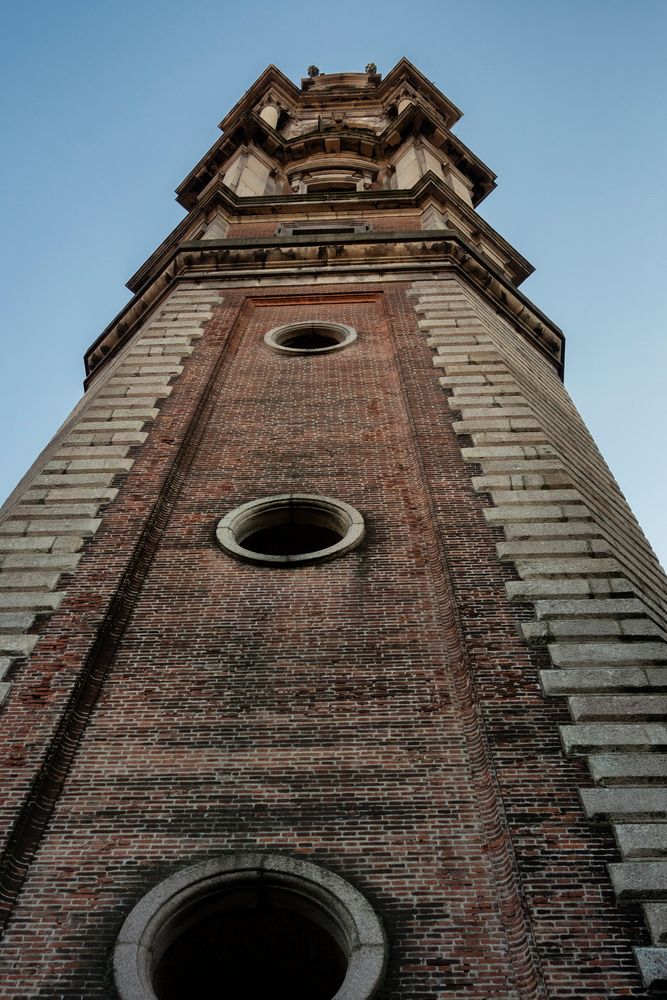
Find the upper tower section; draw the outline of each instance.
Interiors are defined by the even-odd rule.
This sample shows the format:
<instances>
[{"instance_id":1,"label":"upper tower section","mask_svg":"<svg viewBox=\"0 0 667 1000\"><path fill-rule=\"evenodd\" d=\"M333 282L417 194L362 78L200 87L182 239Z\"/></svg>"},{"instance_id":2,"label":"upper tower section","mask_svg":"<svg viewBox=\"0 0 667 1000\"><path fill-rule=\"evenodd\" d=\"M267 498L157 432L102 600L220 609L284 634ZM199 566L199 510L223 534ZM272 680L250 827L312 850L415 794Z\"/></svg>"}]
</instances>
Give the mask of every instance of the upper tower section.
<instances>
[{"instance_id":1,"label":"upper tower section","mask_svg":"<svg viewBox=\"0 0 667 1000\"><path fill-rule=\"evenodd\" d=\"M430 172L468 207L474 207L494 188L495 176L450 130L462 113L407 60L403 58L384 80L371 63L364 73L322 74L313 66L298 88L273 65L268 68L218 126L224 133L177 189L178 200L188 211L196 207L214 181L219 181L230 191L243 198L378 191L408 190Z\"/></svg>"},{"instance_id":2,"label":"upper tower section","mask_svg":"<svg viewBox=\"0 0 667 1000\"><path fill-rule=\"evenodd\" d=\"M90 377L131 334L136 322L157 303L171 282L188 274L228 281L307 272L330 280L335 273L367 277L374 268L394 280L428 270L432 276L445 267L462 271L501 310L510 314L533 344L563 370L562 334L516 290L533 269L530 264L477 213L477 206L495 187L495 175L452 131L462 112L405 58L383 78L372 63L362 72L324 74L312 65L298 87L273 65L268 67L218 125L222 134L177 188L177 199L188 214L127 283L136 298L90 348L84 360Z\"/></svg>"}]
</instances>

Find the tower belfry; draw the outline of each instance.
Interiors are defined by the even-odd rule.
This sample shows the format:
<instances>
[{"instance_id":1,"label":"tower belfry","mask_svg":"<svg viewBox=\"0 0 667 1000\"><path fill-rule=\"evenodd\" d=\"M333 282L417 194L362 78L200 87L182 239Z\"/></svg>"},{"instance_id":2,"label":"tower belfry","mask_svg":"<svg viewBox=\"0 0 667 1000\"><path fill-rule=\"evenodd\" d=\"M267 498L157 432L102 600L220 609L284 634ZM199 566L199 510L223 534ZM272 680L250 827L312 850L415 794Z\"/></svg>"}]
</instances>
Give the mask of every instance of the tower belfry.
<instances>
[{"instance_id":1,"label":"tower belfry","mask_svg":"<svg viewBox=\"0 0 667 1000\"><path fill-rule=\"evenodd\" d=\"M533 268L476 211L496 177L453 133L460 111L405 58L388 73L321 73L313 66L298 87L271 65L220 123L221 135L176 190L186 216L127 283L134 297L85 353L86 394L0 511L0 743L3 763L0 976L2 998L158 1000L216 997L283 1000L542 1000L647 996L667 990L667 642L667 579L562 384L564 335L519 289Z\"/></svg>"}]
</instances>

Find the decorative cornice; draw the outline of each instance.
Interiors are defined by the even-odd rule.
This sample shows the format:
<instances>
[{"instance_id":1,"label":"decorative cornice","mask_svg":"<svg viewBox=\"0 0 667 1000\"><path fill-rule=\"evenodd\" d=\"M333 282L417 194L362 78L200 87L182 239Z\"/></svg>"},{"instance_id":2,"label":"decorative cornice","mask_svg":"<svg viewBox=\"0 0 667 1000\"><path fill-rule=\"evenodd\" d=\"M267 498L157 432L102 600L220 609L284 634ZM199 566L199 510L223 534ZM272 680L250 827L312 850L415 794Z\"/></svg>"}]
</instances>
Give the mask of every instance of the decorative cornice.
<instances>
[{"instance_id":1,"label":"decorative cornice","mask_svg":"<svg viewBox=\"0 0 667 1000\"><path fill-rule=\"evenodd\" d=\"M495 187L496 175L463 143L449 131L445 123L437 118L423 102L412 103L380 134L372 130L332 124L289 139L283 137L272 128L252 109L235 118L234 127L219 139L201 159L176 190L177 201L188 210L194 208L202 192L240 146L252 142L284 166L316 154L330 155L332 139L340 152L351 152L380 162L393 154L402 142L415 135L423 135L451 161L472 183L472 203L477 206Z\"/></svg>"},{"instance_id":2,"label":"decorative cornice","mask_svg":"<svg viewBox=\"0 0 667 1000\"><path fill-rule=\"evenodd\" d=\"M391 189L387 190L278 195L255 197L239 197L219 180L211 185L194 209L172 232L128 281L126 286L136 294L164 265L165 261L190 228L218 207L225 216L238 219L244 215L255 217L262 214L274 219L278 215L284 216L287 209L293 218L306 213L312 217L314 206L334 206L338 212L350 211L361 217L370 211L384 211L420 207L430 197L445 208L451 207L464 218L470 227L486 237L498 250L507 261L508 272L517 286L535 270L532 265L472 209L440 178L430 170L410 189Z\"/></svg>"},{"instance_id":3,"label":"decorative cornice","mask_svg":"<svg viewBox=\"0 0 667 1000\"><path fill-rule=\"evenodd\" d=\"M401 113L382 134L378 140L382 145L383 153L394 152L400 143L412 135L424 135L434 147L443 151L448 158L473 184L472 199L475 207L495 188L496 174L440 122L423 103L415 103Z\"/></svg>"},{"instance_id":4,"label":"decorative cornice","mask_svg":"<svg viewBox=\"0 0 667 1000\"><path fill-rule=\"evenodd\" d=\"M298 87L274 65L270 64L221 121L218 126L221 131L225 132L229 130L238 119L258 101L263 97L265 90L272 89L277 90L286 102L295 104L299 101L301 93Z\"/></svg>"},{"instance_id":5,"label":"decorative cornice","mask_svg":"<svg viewBox=\"0 0 667 1000\"><path fill-rule=\"evenodd\" d=\"M461 118L461 111L406 59L402 58L382 82L378 74L333 74L304 79L301 91L275 66L269 66L218 125L224 133L205 154L176 189L177 201L187 209L193 208L201 192L239 146L251 140L282 162L288 162L302 155L307 146L324 142L324 136L335 130L341 141L363 155L381 157L393 151L399 134L425 128L436 135L435 145L444 146L457 167L471 177L475 205L494 188L495 175L462 143L451 134L450 129ZM358 109L361 104L371 114L395 114L395 105L406 86L414 97L410 106L397 116L384 133L379 134L370 129L351 129L335 125L318 128L307 134L285 139L257 114L258 106L270 91L279 104L291 114L298 115L300 110L312 117L335 106L344 111L346 104ZM361 136L365 136L363 149L358 148ZM308 148L307 155L317 150Z\"/></svg>"},{"instance_id":6,"label":"decorative cornice","mask_svg":"<svg viewBox=\"0 0 667 1000\"><path fill-rule=\"evenodd\" d=\"M460 273L504 315L508 318L533 346L547 357L561 375L564 352L564 338L560 330L510 283L507 277L458 233L450 230L348 234L343 239L339 234L194 241L178 244L164 264L160 274L146 285L95 342L84 357L88 379L132 336L138 325L159 302L173 281L186 277L204 279L210 276L237 281L269 275L276 278L297 273L374 273L379 271L397 278L422 271L454 269Z\"/></svg>"},{"instance_id":7,"label":"decorative cornice","mask_svg":"<svg viewBox=\"0 0 667 1000\"><path fill-rule=\"evenodd\" d=\"M410 84L419 92L425 95L433 105L442 115L448 128L452 127L462 116L460 109L454 104L404 56L389 72L379 87L378 96L385 100L389 97L393 89L406 81Z\"/></svg>"}]
</instances>

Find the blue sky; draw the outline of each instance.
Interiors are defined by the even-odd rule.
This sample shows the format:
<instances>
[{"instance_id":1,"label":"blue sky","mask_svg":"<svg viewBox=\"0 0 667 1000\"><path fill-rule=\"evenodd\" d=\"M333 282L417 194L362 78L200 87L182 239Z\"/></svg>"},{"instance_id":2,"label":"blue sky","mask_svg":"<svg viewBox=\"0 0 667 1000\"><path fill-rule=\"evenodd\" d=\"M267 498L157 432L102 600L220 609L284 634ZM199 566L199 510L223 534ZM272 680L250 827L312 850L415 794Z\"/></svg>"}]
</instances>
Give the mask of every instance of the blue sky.
<instances>
[{"instance_id":1,"label":"blue sky","mask_svg":"<svg viewBox=\"0 0 667 1000\"><path fill-rule=\"evenodd\" d=\"M325 71L360 70L372 60L384 74L405 54L465 112L455 132L498 174L498 189L481 205L481 214L537 267L522 290L564 330L568 338L566 384L663 563L667 562L665 419L667 415L667 358L664 289L667 270L667 64L667 4L662 0L531 0L381 0L320 2L216 2L40 0L22 5L5 3L0 42L0 118L4 143L0 167L0 209L4 231L0 264L0 328L4 362L0 376L0 498L5 497L82 393L82 353L130 297L123 284L182 216L172 191L217 136L216 124L270 61L297 82L311 62Z\"/></svg>"}]
</instances>

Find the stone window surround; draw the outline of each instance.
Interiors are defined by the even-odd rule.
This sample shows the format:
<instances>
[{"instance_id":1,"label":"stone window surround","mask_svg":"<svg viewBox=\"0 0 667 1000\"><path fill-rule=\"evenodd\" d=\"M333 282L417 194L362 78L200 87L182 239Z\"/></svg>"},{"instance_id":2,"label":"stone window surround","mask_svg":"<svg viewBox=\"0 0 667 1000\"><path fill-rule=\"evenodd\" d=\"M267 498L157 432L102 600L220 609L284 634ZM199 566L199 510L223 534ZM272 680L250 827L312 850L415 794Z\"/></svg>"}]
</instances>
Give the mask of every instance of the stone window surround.
<instances>
[{"instance_id":1,"label":"stone window surround","mask_svg":"<svg viewBox=\"0 0 667 1000\"><path fill-rule=\"evenodd\" d=\"M380 166L369 158L341 153L326 156L314 155L291 165L286 168L289 185L295 194L307 194L315 184L318 190L338 189L329 185L343 184L359 191L369 190L373 182L378 177Z\"/></svg>"},{"instance_id":2,"label":"stone window surround","mask_svg":"<svg viewBox=\"0 0 667 1000\"><path fill-rule=\"evenodd\" d=\"M210 901L212 895L219 895L223 906L225 893L258 883L285 893L293 903L295 911L318 923L336 942L346 956L347 968L344 980L332 1000L370 1000L377 995L387 963L387 943L382 926L372 907L362 894L341 877L317 865L278 854L254 852L241 852L208 860L182 869L155 886L138 901L121 927L114 950L113 963L114 982L120 1000L157 1000L152 984L154 971L166 950L178 936L179 921L184 911Z\"/></svg>"},{"instance_id":3,"label":"stone window surround","mask_svg":"<svg viewBox=\"0 0 667 1000\"><path fill-rule=\"evenodd\" d=\"M364 518L352 505L336 499L315 494L287 493L262 497L236 507L221 519L216 528L216 538L223 551L241 561L276 567L291 567L330 560L354 549L362 542L365 532ZM342 536L338 542L325 548L303 553L283 555L256 552L243 546L243 540L255 532L281 524L296 506L313 518L309 523L329 528Z\"/></svg>"},{"instance_id":4,"label":"stone window surround","mask_svg":"<svg viewBox=\"0 0 667 1000\"><path fill-rule=\"evenodd\" d=\"M369 190L377 172L363 171L332 166L328 168L314 169L304 173L295 173L291 175L290 182L292 189L295 194L344 190L357 191Z\"/></svg>"},{"instance_id":5,"label":"stone window surround","mask_svg":"<svg viewBox=\"0 0 667 1000\"><path fill-rule=\"evenodd\" d=\"M367 233L373 231L370 223L357 220L339 219L335 221L309 221L280 223L275 232L275 236L293 236L326 235Z\"/></svg>"},{"instance_id":6,"label":"stone window surround","mask_svg":"<svg viewBox=\"0 0 667 1000\"><path fill-rule=\"evenodd\" d=\"M282 325L268 331L264 336L264 342L273 350L281 354L294 355L316 355L330 353L343 349L353 343L357 338L357 332L354 328L344 324L312 320ZM320 348L290 347L289 342L290 335L311 330L317 330L327 334L335 339L335 343Z\"/></svg>"}]
</instances>

